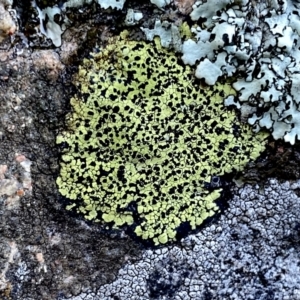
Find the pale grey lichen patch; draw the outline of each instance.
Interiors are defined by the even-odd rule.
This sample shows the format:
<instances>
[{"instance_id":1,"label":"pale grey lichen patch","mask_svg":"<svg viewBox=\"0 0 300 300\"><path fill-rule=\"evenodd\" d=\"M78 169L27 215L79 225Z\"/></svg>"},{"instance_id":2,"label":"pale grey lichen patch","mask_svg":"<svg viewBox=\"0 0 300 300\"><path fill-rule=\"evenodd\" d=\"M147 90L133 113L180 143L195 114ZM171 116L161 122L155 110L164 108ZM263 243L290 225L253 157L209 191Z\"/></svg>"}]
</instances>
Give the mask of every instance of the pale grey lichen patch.
<instances>
[{"instance_id":1,"label":"pale grey lichen patch","mask_svg":"<svg viewBox=\"0 0 300 300\"><path fill-rule=\"evenodd\" d=\"M158 7L158 8L162 8L171 3L171 0L150 0L150 2Z\"/></svg>"},{"instance_id":2,"label":"pale grey lichen patch","mask_svg":"<svg viewBox=\"0 0 300 300\"><path fill-rule=\"evenodd\" d=\"M63 4L63 8L68 8L68 7L72 8L79 7L83 6L83 5L92 3L93 0L71 0L67 1Z\"/></svg>"},{"instance_id":3,"label":"pale grey lichen patch","mask_svg":"<svg viewBox=\"0 0 300 300\"><path fill-rule=\"evenodd\" d=\"M210 27L211 26L213 22L213 18L216 14L216 12L224 9L228 4L232 3L232 0L225 0L221 1L217 0L203 1L201 0L196 2L193 6L193 10L191 14L191 18L195 21L201 18L205 19L205 23L204 23L206 27Z\"/></svg>"},{"instance_id":4,"label":"pale grey lichen patch","mask_svg":"<svg viewBox=\"0 0 300 300\"><path fill-rule=\"evenodd\" d=\"M198 65L195 75L197 77L204 80L208 85L213 85L216 83L218 78L222 75L222 73L220 69L217 64L212 63L211 61L206 58Z\"/></svg>"},{"instance_id":5,"label":"pale grey lichen patch","mask_svg":"<svg viewBox=\"0 0 300 300\"><path fill-rule=\"evenodd\" d=\"M38 13L38 17L40 21L40 32L53 42L54 46L59 47L61 46L61 36L66 29L69 22L68 18L64 16L64 20L62 22L61 9L57 6L51 7L47 7L44 9L40 9L37 5L35 1L33 1L33 6L37 9ZM60 21L58 24L57 20L57 16L60 16Z\"/></svg>"},{"instance_id":6,"label":"pale grey lichen patch","mask_svg":"<svg viewBox=\"0 0 300 300\"><path fill-rule=\"evenodd\" d=\"M110 8L116 9L120 10L123 9L124 3L125 5L126 0L97 0L98 4L103 8L105 9Z\"/></svg>"},{"instance_id":7,"label":"pale grey lichen patch","mask_svg":"<svg viewBox=\"0 0 300 300\"><path fill-rule=\"evenodd\" d=\"M257 186L247 185L240 189L236 188L229 208L216 224L212 224L197 234L191 235L181 241L180 245L145 251L141 260L135 264L129 263L120 270L117 280L100 288L96 294L87 292L72 298L72 300L91 299L113 300L112 299L126 300L170 299L174 300L189 299L254 299L258 300L267 299L300 299L300 270L298 263L300 258L299 249L299 233L298 224L300 209L299 199L293 190L299 188L299 182L292 185L288 182L281 183L272 178L262 190Z\"/></svg>"},{"instance_id":8,"label":"pale grey lichen patch","mask_svg":"<svg viewBox=\"0 0 300 300\"><path fill-rule=\"evenodd\" d=\"M132 26L136 24L143 18L143 14L141 12L133 10L134 9L128 9L127 12L125 20L125 24L128 26Z\"/></svg>"},{"instance_id":9,"label":"pale grey lichen patch","mask_svg":"<svg viewBox=\"0 0 300 300\"><path fill-rule=\"evenodd\" d=\"M96 1L102 8L106 9L108 8L119 9L123 9L124 3L125 5L126 0L98 0ZM71 7L71 8L75 7L79 7L92 3L92 0L68 0L70 1L66 1L63 5L63 8Z\"/></svg>"},{"instance_id":10,"label":"pale grey lichen patch","mask_svg":"<svg viewBox=\"0 0 300 300\"><path fill-rule=\"evenodd\" d=\"M147 40L152 41L156 36L160 37L161 43L162 46L168 48L174 48L176 51L181 52L182 50L182 43L179 28L175 25L167 21L160 22L162 21L156 19L155 24L153 29L145 28L141 27L141 29L145 34Z\"/></svg>"},{"instance_id":11,"label":"pale grey lichen patch","mask_svg":"<svg viewBox=\"0 0 300 300\"><path fill-rule=\"evenodd\" d=\"M295 1L238 1L224 0L222 1L197 1L191 14L193 20L201 19L202 27L192 28L195 38L184 41L182 50L184 64L197 65L196 76L202 79L208 84L213 84L221 76L238 76L232 86L240 93L236 102L249 104L262 112L253 114L249 119L249 123L254 126L254 132L265 128L269 129L275 139L284 138L284 140L292 144L300 138L299 109L299 84L300 41L299 36L300 28L299 3ZM228 105L233 102L229 100L224 103ZM219 54L223 55L221 60Z\"/></svg>"}]
</instances>

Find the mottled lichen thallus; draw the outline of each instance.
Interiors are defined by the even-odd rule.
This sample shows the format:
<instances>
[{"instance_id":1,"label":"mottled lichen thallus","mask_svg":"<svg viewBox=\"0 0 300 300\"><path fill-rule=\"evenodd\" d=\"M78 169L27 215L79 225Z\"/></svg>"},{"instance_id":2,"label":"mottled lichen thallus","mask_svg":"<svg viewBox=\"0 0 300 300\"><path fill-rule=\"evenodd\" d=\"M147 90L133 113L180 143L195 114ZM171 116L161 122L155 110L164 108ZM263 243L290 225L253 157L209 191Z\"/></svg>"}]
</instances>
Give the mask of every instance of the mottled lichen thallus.
<instances>
[{"instance_id":1,"label":"mottled lichen thallus","mask_svg":"<svg viewBox=\"0 0 300 300\"><path fill-rule=\"evenodd\" d=\"M153 43L131 41L119 37L111 40L109 45L98 54L94 54L92 59L85 59L76 77L79 93L70 100L73 110L67 117L68 129L57 137L57 144L63 143L67 145L61 157L60 172L57 182L60 193L72 202L67 209L74 209L85 216L88 220L103 221L117 227L124 225L132 225L136 234L143 239L151 239L156 245L175 240L177 228L183 223L188 223L193 230L207 218L219 211L215 201L220 195L220 189L209 191L204 188L206 182L210 182L212 175L221 175L236 170L241 170L250 159L255 159L264 148L265 135L259 134L253 135L247 125L240 124L235 113L224 108L223 103L224 96L233 93L229 84L218 84L205 89L195 83L190 68L182 66L173 53L161 48L158 40ZM241 128L237 134L233 127L237 125Z\"/></svg>"}]
</instances>

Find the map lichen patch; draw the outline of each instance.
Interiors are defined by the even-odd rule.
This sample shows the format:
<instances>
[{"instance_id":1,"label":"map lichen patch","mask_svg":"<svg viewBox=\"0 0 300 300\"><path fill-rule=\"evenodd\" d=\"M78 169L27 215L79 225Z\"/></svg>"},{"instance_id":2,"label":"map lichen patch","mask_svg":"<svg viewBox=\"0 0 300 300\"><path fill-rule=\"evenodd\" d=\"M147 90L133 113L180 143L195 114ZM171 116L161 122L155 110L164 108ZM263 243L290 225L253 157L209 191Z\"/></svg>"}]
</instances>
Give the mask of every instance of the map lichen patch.
<instances>
[{"instance_id":1,"label":"map lichen patch","mask_svg":"<svg viewBox=\"0 0 300 300\"><path fill-rule=\"evenodd\" d=\"M72 202L68 208L83 214L86 219L112 224L116 228L126 225L132 225L137 236L152 241L156 244L163 244L176 239L176 232L181 224L186 223L193 229L202 224L204 220L215 214L219 210L214 201L220 197L221 189L209 190L205 189L205 185L210 182L212 176L221 176L234 170L239 171L251 160L256 159L265 147L266 134L262 133L254 135L248 125L240 123L235 113L224 107L223 103L226 96L234 93L230 85L225 82L204 88L197 83L189 66L183 66L172 52L162 48L158 40L153 43L129 41L124 36L112 39L107 47L97 54L93 54L91 59L85 59L75 79L80 92L71 99L72 112L67 115L67 129L57 137L57 144L64 144L57 183L60 193Z\"/></svg>"}]
</instances>

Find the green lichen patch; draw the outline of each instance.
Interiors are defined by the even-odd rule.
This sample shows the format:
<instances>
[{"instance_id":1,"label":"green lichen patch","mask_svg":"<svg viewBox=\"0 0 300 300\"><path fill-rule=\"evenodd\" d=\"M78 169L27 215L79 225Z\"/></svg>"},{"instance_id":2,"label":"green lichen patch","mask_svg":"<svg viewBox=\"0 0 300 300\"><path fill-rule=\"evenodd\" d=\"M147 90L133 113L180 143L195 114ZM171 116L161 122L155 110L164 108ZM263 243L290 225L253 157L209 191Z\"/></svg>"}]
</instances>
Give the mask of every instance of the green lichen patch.
<instances>
[{"instance_id":1,"label":"green lichen patch","mask_svg":"<svg viewBox=\"0 0 300 300\"><path fill-rule=\"evenodd\" d=\"M185 221L194 229L219 210L214 201L220 197L220 188L210 192L203 187L210 182L212 176L220 176L235 170L242 170L249 160L257 158L264 148L266 135L260 133L254 136L248 126L240 123L235 113L223 107L224 96L234 93L229 84L217 84L212 87L204 88L195 83L190 68L180 65L174 54L160 47L158 42L154 43L139 42L116 38L98 54L84 61L76 78L81 93L70 100L73 110L67 117L68 129L57 137L57 143L65 145L60 164L61 168L57 183L60 193L73 202L67 207L83 214L87 220L103 221L118 227L125 225L135 225L135 233L143 239L151 239L156 244L162 244L176 239L176 229Z\"/></svg>"}]
</instances>

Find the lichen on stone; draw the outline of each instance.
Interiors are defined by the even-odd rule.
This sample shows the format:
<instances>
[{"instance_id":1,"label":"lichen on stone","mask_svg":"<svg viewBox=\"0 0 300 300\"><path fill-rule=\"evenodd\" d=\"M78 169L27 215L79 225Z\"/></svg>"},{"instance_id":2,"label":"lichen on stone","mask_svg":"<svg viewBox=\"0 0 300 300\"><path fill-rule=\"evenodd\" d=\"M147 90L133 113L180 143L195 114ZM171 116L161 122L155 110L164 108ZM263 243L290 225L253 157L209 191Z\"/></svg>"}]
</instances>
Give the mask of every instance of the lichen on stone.
<instances>
[{"instance_id":1,"label":"lichen on stone","mask_svg":"<svg viewBox=\"0 0 300 300\"><path fill-rule=\"evenodd\" d=\"M98 222L103 221L116 228L126 225L132 226L136 235L144 239L151 240L156 244L163 244L176 239L177 230L183 223L194 229L219 210L214 200L220 197L221 189L204 189L213 176L221 176L236 170L242 170L249 160L257 158L264 148L266 136L263 132L253 135L249 126L240 123L235 113L223 107L224 97L234 93L229 83L224 82L205 88L196 83L190 67L182 65L173 53L161 47L158 38L154 43L129 41L124 34L120 37L112 39L106 48L83 62L75 79L80 92L71 99L72 111L67 116L67 129L57 137L57 143L63 145L60 167L60 173L57 179L58 189L71 203L67 208L83 214L86 219Z\"/></svg>"},{"instance_id":2,"label":"lichen on stone","mask_svg":"<svg viewBox=\"0 0 300 300\"><path fill-rule=\"evenodd\" d=\"M196 77L204 79L207 84L212 85L223 75L234 78L233 87L238 95L232 103L232 98L225 100L226 105L234 105L241 108L241 114L245 106L254 108L251 116L244 115L255 132L266 129L270 131L274 139L283 139L293 145L300 138L299 103L300 41L299 36L300 30L299 1L276 0L272 1L224 0L201 1L196 2L190 15L193 20L199 23L197 28L193 27L192 31L195 36L183 42L182 51L184 64L197 65ZM203 66L211 66L205 69L209 72L198 72Z\"/></svg>"}]
</instances>

